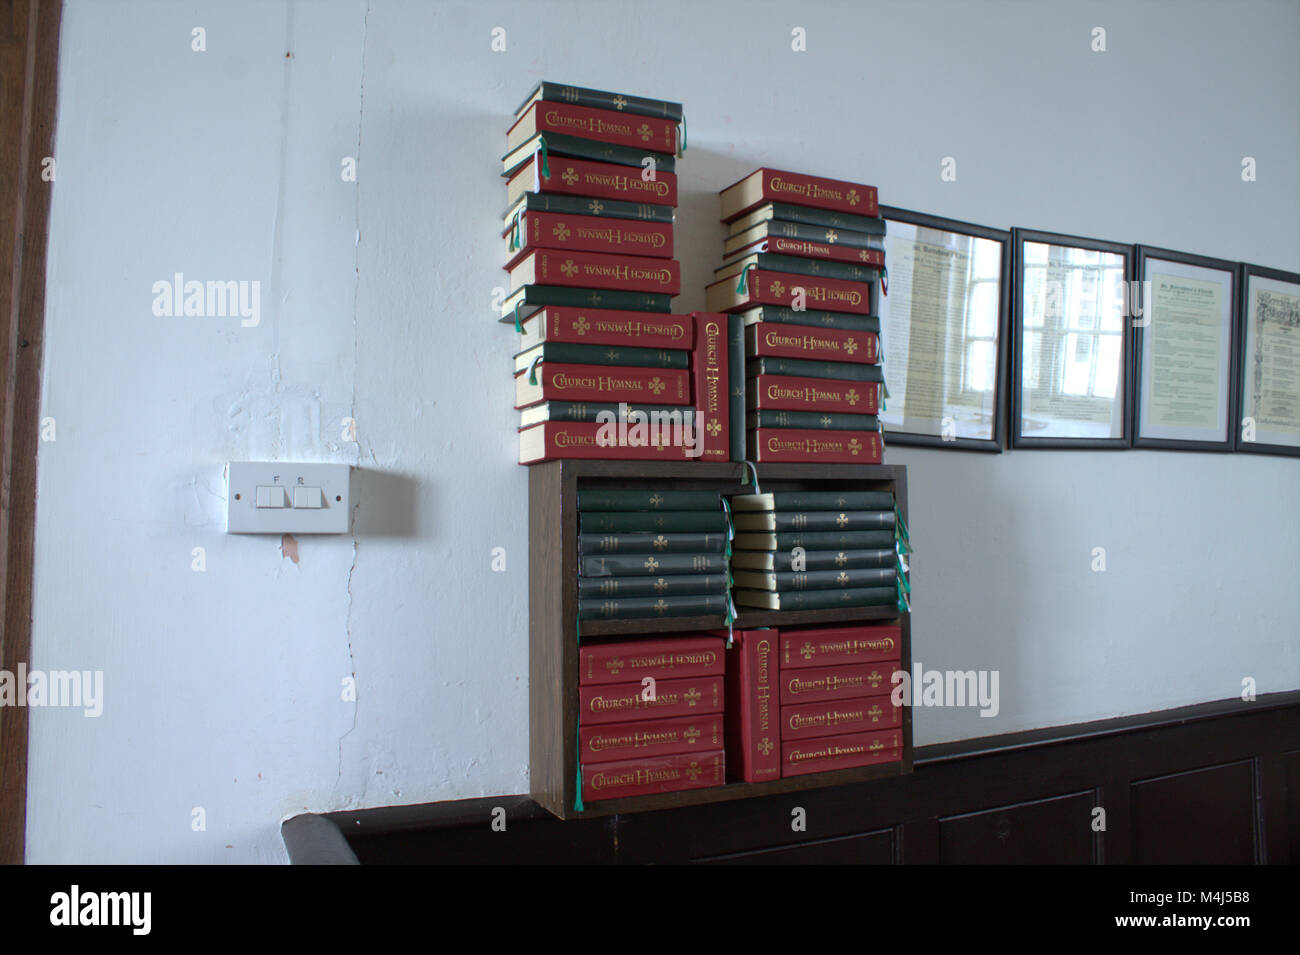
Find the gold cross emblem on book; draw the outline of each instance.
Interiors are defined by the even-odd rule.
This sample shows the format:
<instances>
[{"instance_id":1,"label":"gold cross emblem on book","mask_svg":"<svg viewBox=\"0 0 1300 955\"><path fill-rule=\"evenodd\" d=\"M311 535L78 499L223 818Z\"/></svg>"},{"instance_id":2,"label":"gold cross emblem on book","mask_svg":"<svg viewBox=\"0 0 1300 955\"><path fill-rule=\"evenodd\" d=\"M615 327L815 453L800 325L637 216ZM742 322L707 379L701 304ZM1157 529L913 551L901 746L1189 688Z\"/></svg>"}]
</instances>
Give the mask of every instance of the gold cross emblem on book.
<instances>
[{"instance_id":1,"label":"gold cross emblem on book","mask_svg":"<svg viewBox=\"0 0 1300 955\"><path fill-rule=\"evenodd\" d=\"M811 642L806 642L799 652L803 655L806 661L810 661L814 655L815 651Z\"/></svg>"},{"instance_id":2,"label":"gold cross emblem on book","mask_svg":"<svg viewBox=\"0 0 1300 955\"><path fill-rule=\"evenodd\" d=\"M770 740L764 736L756 747L763 756L767 756L771 752L774 747Z\"/></svg>"},{"instance_id":3,"label":"gold cross emblem on book","mask_svg":"<svg viewBox=\"0 0 1300 955\"><path fill-rule=\"evenodd\" d=\"M653 573L658 569L659 563L655 560L653 556L649 556L644 563L644 567L651 573Z\"/></svg>"}]
</instances>

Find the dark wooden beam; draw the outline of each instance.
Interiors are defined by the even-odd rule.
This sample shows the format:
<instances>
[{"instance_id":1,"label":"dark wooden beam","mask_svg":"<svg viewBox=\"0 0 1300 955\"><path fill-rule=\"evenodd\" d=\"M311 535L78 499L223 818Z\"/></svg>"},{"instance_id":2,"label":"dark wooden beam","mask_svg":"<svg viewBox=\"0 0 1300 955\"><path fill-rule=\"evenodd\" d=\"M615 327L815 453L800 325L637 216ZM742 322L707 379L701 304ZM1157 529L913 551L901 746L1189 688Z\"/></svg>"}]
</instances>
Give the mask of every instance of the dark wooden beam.
<instances>
[{"instance_id":1,"label":"dark wooden beam","mask_svg":"<svg viewBox=\"0 0 1300 955\"><path fill-rule=\"evenodd\" d=\"M16 675L19 665L31 662L32 572L36 487L36 458L40 426L40 386L44 324L46 252L52 178L41 175L53 150L61 0L0 0L0 310L5 326L0 338L0 369L4 378L0 396L0 601L0 669ZM26 707L0 707L0 863L17 864L24 862L28 728Z\"/></svg>"}]
</instances>

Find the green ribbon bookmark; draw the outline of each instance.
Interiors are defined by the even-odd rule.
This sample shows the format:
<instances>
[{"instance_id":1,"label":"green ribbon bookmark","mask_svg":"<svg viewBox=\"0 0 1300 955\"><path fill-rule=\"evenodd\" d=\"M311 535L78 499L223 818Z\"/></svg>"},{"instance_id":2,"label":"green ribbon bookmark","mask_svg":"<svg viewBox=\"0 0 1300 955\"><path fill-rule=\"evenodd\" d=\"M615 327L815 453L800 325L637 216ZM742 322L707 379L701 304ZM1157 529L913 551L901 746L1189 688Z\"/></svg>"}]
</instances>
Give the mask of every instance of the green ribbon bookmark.
<instances>
[{"instance_id":1,"label":"green ribbon bookmark","mask_svg":"<svg viewBox=\"0 0 1300 955\"><path fill-rule=\"evenodd\" d=\"M682 117L678 125L678 142L677 157L682 158L687 148L687 138L686 117L684 111Z\"/></svg>"},{"instance_id":2,"label":"green ribbon bookmark","mask_svg":"<svg viewBox=\"0 0 1300 955\"><path fill-rule=\"evenodd\" d=\"M539 145L539 151L541 155L541 174L544 179L550 179L550 174L548 156L548 148L545 136L538 137Z\"/></svg>"},{"instance_id":3,"label":"green ribbon bookmark","mask_svg":"<svg viewBox=\"0 0 1300 955\"><path fill-rule=\"evenodd\" d=\"M520 225L521 213L517 212L513 218L510 235L509 248L510 251L515 251L521 248L520 235Z\"/></svg>"},{"instance_id":4,"label":"green ribbon bookmark","mask_svg":"<svg viewBox=\"0 0 1300 955\"><path fill-rule=\"evenodd\" d=\"M897 537L901 532L901 539L910 544L910 537L905 519L904 519L896 502L894 508L896 520L895 532Z\"/></svg>"},{"instance_id":5,"label":"green ribbon bookmark","mask_svg":"<svg viewBox=\"0 0 1300 955\"><path fill-rule=\"evenodd\" d=\"M575 796L574 808L576 812L581 812L585 811L582 797L582 780L581 761L579 758L577 766ZM578 736L578 743L577 752L581 753L580 734L580 729L577 734Z\"/></svg>"},{"instance_id":6,"label":"green ribbon bookmark","mask_svg":"<svg viewBox=\"0 0 1300 955\"><path fill-rule=\"evenodd\" d=\"M744 293L746 290L746 276L749 271L757 266L755 263L750 263L743 268L740 274L738 283L735 290L738 293Z\"/></svg>"},{"instance_id":7,"label":"green ribbon bookmark","mask_svg":"<svg viewBox=\"0 0 1300 955\"><path fill-rule=\"evenodd\" d=\"M897 586L897 609L900 613L905 612L910 612L910 604L903 590L901 585L896 582Z\"/></svg>"},{"instance_id":8,"label":"green ribbon bookmark","mask_svg":"<svg viewBox=\"0 0 1300 955\"><path fill-rule=\"evenodd\" d=\"M887 297L888 291L888 275L887 268L882 265L880 272L881 294Z\"/></svg>"},{"instance_id":9,"label":"green ribbon bookmark","mask_svg":"<svg viewBox=\"0 0 1300 955\"><path fill-rule=\"evenodd\" d=\"M540 355L530 363L529 370L529 376L528 380L530 385L537 385L538 383L535 370L537 364L542 360Z\"/></svg>"},{"instance_id":10,"label":"green ribbon bookmark","mask_svg":"<svg viewBox=\"0 0 1300 955\"><path fill-rule=\"evenodd\" d=\"M523 334L523 330L520 319L520 313L521 301L517 301L514 310L514 320L516 332Z\"/></svg>"}]
</instances>

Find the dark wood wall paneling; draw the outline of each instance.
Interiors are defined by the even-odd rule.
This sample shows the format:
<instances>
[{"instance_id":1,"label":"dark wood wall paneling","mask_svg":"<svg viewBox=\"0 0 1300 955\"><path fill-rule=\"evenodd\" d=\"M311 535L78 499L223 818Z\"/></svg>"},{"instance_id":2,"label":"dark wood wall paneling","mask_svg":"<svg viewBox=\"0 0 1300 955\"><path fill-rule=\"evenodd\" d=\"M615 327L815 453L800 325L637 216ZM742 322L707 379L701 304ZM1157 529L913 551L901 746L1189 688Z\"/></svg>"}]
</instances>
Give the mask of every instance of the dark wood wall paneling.
<instances>
[{"instance_id":1,"label":"dark wood wall paneling","mask_svg":"<svg viewBox=\"0 0 1300 955\"><path fill-rule=\"evenodd\" d=\"M57 0L0 0L0 311L4 325L0 346L3 391L0 400L0 609L0 668L11 673L30 661L32 567L36 487L36 457L40 417L39 399L44 317L46 248L51 181L41 177L45 158L53 155L55 100L61 1ZM24 857L27 751L27 708L4 707L0 709L0 863L21 863Z\"/></svg>"},{"instance_id":2,"label":"dark wood wall paneling","mask_svg":"<svg viewBox=\"0 0 1300 955\"><path fill-rule=\"evenodd\" d=\"M291 860L394 863L887 863L1300 863L1300 690L1250 702L1228 701L1074 726L918 748L913 774L838 787L676 809L560 822L524 795L297 817L332 823L346 840L346 850L322 853L322 833L292 819L284 827ZM493 831L490 821L495 807L505 808L506 832ZM792 830L793 809L806 813L806 831ZM1105 831L1094 826L1097 807L1105 810Z\"/></svg>"}]
</instances>

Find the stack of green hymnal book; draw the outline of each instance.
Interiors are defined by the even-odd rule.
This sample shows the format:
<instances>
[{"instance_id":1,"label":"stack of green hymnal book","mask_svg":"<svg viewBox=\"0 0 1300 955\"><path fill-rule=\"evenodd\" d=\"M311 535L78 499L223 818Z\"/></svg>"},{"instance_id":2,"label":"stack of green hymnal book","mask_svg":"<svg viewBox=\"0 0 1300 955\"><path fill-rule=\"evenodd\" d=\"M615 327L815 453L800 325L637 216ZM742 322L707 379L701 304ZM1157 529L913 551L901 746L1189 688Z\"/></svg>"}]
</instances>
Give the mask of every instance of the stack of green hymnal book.
<instances>
[{"instance_id":1,"label":"stack of green hymnal book","mask_svg":"<svg viewBox=\"0 0 1300 955\"><path fill-rule=\"evenodd\" d=\"M728 602L728 521L718 491L615 488L610 490L581 488L578 492L579 619L617 619L726 614Z\"/></svg>"},{"instance_id":2,"label":"stack of green hymnal book","mask_svg":"<svg viewBox=\"0 0 1300 955\"><path fill-rule=\"evenodd\" d=\"M893 604L897 596L898 578L895 499L890 491L786 491L731 497L735 532L731 562L737 606L777 610L804 610Z\"/></svg>"}]
</instances>

